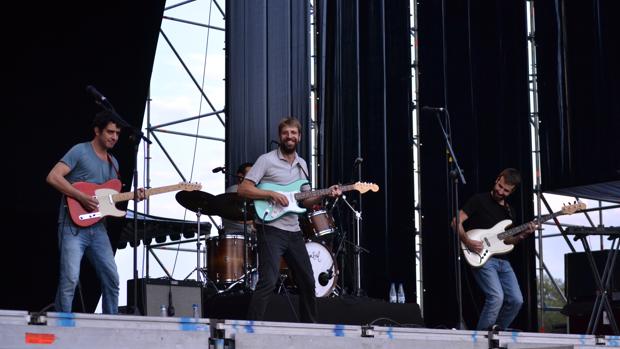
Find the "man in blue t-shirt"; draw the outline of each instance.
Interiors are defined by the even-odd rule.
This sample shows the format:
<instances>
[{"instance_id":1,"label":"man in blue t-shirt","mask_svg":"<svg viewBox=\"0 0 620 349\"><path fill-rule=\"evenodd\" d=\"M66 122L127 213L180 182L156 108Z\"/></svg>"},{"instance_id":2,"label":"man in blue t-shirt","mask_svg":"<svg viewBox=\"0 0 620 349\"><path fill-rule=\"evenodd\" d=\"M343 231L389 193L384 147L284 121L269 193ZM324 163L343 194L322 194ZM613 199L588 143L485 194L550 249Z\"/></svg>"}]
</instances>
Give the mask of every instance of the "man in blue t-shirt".
<instances>
[{"instance_id":1,"label":"man in blue t-shirt","mask_svg":"<svg viewBox=\"0 0 620 349\"><path fill-rule=\"evenodd\" d=\"M99 204L95 198L75 188L72 184L76 182L85 182L100 184L119 177L118 162L108 151L113 148L118 140L121 130L113 114L106 110L97 114L93 121L94 136L91 141L77 144L70 149L51 170L46 179L49 184L62 193L58 219L58 240L60 252L60 274L55 303L56 312L71 312L75 290L79 280L81 258L85 255L89 258L101 283L102 295L102 309L104 314L117 314L118 310L119 278L110 241L103 220L87 227L79 227L73 223L68 213L66 196L71 197L78 201L86 211L93 212ZM138 189L139 200L144 198L144 189Z\"/></svg>"},{"instance_id":2,"label":"man in blue t-shirt","mask_svg":"<svg viewBox=\"0 0 620 349\"><path fill-rule=\"evenodd\" d=\"M505 255L495 255L479 268L471 268L474 278L485 296L485 302L477 326L477 330L487 330L497 323L502 329L508 328L518 313L523 303L523 298L514 272ZM475 229L488 229L503 220L513 219L510 207L505 199L514 192L521 181L521 176L518 170L511 168L506 168L498 176L491 191L479 193L471 197L459 212L459 236L464 245L471 251L479 253L484 249L481 241L469 238L466 232ZM536 229L536 225L530 221L526 230L515 236L507 238L503 241L508 244L515 244L524 239Z\"/></svg>"}]
</instances>

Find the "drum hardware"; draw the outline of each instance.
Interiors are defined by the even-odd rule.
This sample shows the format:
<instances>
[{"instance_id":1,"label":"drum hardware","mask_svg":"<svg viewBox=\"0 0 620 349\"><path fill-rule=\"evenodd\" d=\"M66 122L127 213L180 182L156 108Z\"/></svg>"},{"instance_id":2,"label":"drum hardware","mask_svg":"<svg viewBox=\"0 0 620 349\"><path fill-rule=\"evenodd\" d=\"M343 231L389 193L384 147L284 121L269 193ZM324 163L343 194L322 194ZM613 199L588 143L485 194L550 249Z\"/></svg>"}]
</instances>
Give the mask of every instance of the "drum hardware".
<instances>
[{"instance_id":1,"label":"drum hardware","mask_svg":"<svg viewBox=\"0 0 620 349\"><path fill-rule=\"evenodd\" d=\"M363 292L361 289L360 268L360 264L359 260L361 252L370 253L369 250L347 239L344 232L338 230L336 235L338 236L339 240L338 246L334 252L334 256L337 258L343 250L345 244L352 246L354 257L354 276L353 274L354 282L354 295L361 296ZM359 236L360 222L362 219L362 215L361 211L356 211L354 207L347 201L346 195L343 194L334 201L332 206L328 211L330 214L336 207L340 198L355 215L356 223L355 233L358 241L359 241ZM344 285L338 287L334 290L334 294L338 295L340 291L344 292ZM340 266L344 269L344 263ZM341 287L341 291L337 289ZM327 273L327 270L323 271Z\"/></svg>"},{"instance_id":2,"label":"drum hardware","mask_svg":"<svg viewBox=\"0 0 620 349\"><path fill-rule=\"evenodd\" d=\"M281 272L283 271L282 267L280 270L281 270L279 277L279 279L277 288L277 292L278 294L287 293L287 287L294 287L294 284L292 283L292 279L289 275L288 271L288 267L287 266L286 271L287 272ZM291 280L290 283L286 281Z\"/></svg>"},{"instance_id":3,"label":"drum hardware","mask_svg":"<svg viewBox=\"0 0 620 349\"><path fill-rule=\"evenodd\" d=\"M248 235L247 222L248 218L247 214L248 210L253 209L253 201L240 196L235 192L230 192L226 193L220 194L213 198L213 206L218 210L215 214L223 218L236 221L243 220L243 227L244 245L247 245L248 239ZM244 286L247 289L251 288L249 275L251 271L249 264L248 248L244 248L243 265L243 280L245 281ZM214 173L219 172L232 178L239 183L245 178L237 174L228 173L225 167L218 167L212 170Z\"/></svg>"},{"instance_id":4,"label":"drum hardware","mask_svg":"<svg viewBox=\"0 0 620 349\"><path fill-rule=\"evenodd\" d=\"M217 227L217 225L209 213L212 209L209 202L211 201L214 196L208 193L200 191L179 191L175 196L178 203L185 208L196 213L197 227L196 254L197 252L196 268L191 272L196 271L197 282L203 282L201 277L205 271L201 266L200 258L201 242L201 237L200 230L201 226L200 221L201 214L207 214L212 221L213 225ZM207 257L205 252L204 261L205 267ZM209 277L205 276L205 285L207 282ZM206 242L206 235L205 240Z\"/></svg>"},{"instance_id":5,"label":"drum hardware","mask_svg":"<svg viewBox=\"0 0 620 349\"><path fill-rule=\"evenodd\" d=\"M358 244L360 240L360 222L362 219L362 212L355 210L352 205L348 202L344 194L341 196L343 201L351 210L354 214L356 222L355 236L354 243L351 243L354 247L354 295L358 296L362 296L364 292L361 287L361 277L360 258L361 250L368 253L369 251Z\"/></svg>"},{"instance_id":6,"label":"drum hardware","mask_svg":"<svg viewBox=\"0 0 620 349\"><path fill-rule=\"evenodd\" d=\"M220 231L219 227L216 223L211 216L214 212L212 201L215 196L211 194L201 191L179 191L175 196L178 203L185 208L196 213L200 210L200 214L206 214L211 221L213 226Z\"/></svg>"},{"instance_id":7,"label":"drum hardware","mask_svg":"<svg viewBox=\"0 0 620 349\"><path fill-rule=\"evenodd\" d=\"M240 196L236 193L225 193L215 196L213 202L218 211L217 215L230 220L242 220L244 223L244 229L243 233L244 241L244 250L242 269L243 273L239 280L245 281L244 286L246 289L250 289L250 280L248 276L251 272L250 261L250 257L248 254L248 234L247 223L248 219L247 214L248 210L253 209L253 202L246 199Z\"/></svg>"},{"instance_id":8,"label":"drum hardware","mask_svg":"<svg viewBox=\"0 0 620 349\"><path fill-rule=\"evenodd\" d=\"M211 280L220 285L227 285L233 283L237 284L239 280L244 280L247 274L244 267L244 256L249 250L253 253L256 247L254 243L245 244L243 235L239 234L233 235L222 235L209 237L206 242L208 259L207 262L207 274ZM251 264L256 264L256 259L254 252L252 258L247 258Z\"/></svg>"},{"instance_id":9,"label":"drum hardware","mask_svg":"<svg viewBox=\"0 0 620 349\"><path fill-rule=\"evenodd\" d=\"M206 251L204 259L204 269L200 264L200 225L198 228L197 257L197 267L193 270L197 272L197 281L202 282L200 273L205 274L205 283L210 281L218 287L223 286L228 289L236 285L241 281L248 281L251 270L249 263L252 258L248 254L248 250L253 247L247 248L247 217L248 205L247 201L236 193L226 193L215 195L200 191L181 191L176 194L176 201L190 211L196 212L199 226L201 214L207 214L213 223L218 229L218 237L205 239ZM232 220L244 220L244 231L242 235L225 235L222 229L217 224L210 215L215 215ZM224 251L220 253L220 236ZM232 248L229 244L228 239L232 239ZM247 282L246 288L250 286Z\"/></svg>"}]
</instances>

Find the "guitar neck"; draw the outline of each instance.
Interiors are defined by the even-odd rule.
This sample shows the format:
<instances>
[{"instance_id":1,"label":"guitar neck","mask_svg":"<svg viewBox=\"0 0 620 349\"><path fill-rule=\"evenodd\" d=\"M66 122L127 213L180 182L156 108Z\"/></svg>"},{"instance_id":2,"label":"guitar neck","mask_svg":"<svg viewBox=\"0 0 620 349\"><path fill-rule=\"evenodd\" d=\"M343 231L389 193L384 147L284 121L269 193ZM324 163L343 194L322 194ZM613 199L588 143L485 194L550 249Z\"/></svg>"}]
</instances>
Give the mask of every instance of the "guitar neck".
<instances>
[{"instance_id":1,"label":"guitar neck","mask_svg":"<svg viewBox=\"0 0 620 349\"><path fill-rule=\"evenodd\" d=\"M297 201L301 201L307 199L317 197L322 197L328 195L330 192L330 188L325 188L327 189L323 189L312 191L300 192L295 194L295 198ZM354 190L354 185L343 185L345 186L340 186L340 188L342 192Z\"/></svg>"},{"instance_id":2,"label":"guitar neck","mask_svg":"<svg viewBox=\"0 0 620 349\"><path fill-rule=\"evenodd\" d=\"M497 235L500 240L519 234L528 228L529 222L509 229ZM534 224L538 225L546 221L563 214L562 211L559 211L554 213L541 216L540 219L536 219L532 221Z\"/></svg>"},{"instance_id":3,"label":"guitar neck","mask_svg":"<svg viewBox=\"0 0 620 349\"><path fill-rule=\"evenodd\" d=\"M177 183L176 185L172 185L153 188L145 190L145 198L152 195L164 193L173 191L178 190L179 186ZM112 195L113 202L119 202L126 201L134 199L135 191L129 192L119 193Z\"/></svg>"}]
</instances>

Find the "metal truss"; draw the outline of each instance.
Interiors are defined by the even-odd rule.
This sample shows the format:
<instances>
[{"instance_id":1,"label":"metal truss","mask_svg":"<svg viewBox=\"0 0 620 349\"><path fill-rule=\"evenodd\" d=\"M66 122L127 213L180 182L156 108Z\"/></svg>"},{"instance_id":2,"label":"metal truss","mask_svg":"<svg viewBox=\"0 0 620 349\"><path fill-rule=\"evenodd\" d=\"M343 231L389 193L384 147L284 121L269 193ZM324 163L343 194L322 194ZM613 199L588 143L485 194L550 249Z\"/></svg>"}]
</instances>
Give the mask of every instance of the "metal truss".
<instances>
[{"instance_id":1,"label":"metal truss","mask_svg":"<svg viewBox=\"0 0 620 349\"><path fill-rule=\"evenodd\" d=\"M411 56L413 61L411 63L412 100L410 106L413 129L412 140L413 152L413 164L414 172L413 176L414 180L414 212L414 226L416 263L416 300L419 305L424 316L423 293L422 236L421 233L421 211L422 207L420 186L421 182L420 159L419 114L417 106L418 106L419 77L418 70L418 55L417 42L418 38L417 23L417 14L416 1L410 0L410 20Z\"/></svg>"},{"instance_id":2,"label":"metal truss","mask_svg":"<svg viewBox=\"0 0 620 349\"><path fill-rule=\"evenodd\" d=\"M209 97L208 91L204 89L199 79L195 77L177 48L176 41L167 35L163 28L163 24L167 22L173 22L206 31L207 45L204 49L204 59L205 65L208 52L210 31L224 32L226 28L210 25L212 15L211 10L204 14L207 23L202 23L192 20L164 15L160 29L160 40L170 49L182 71L179 77L174 77L174 82L189 78L201 96L200 106L204 100L211 111L192 116L180 116L174 120L156 125L152 125L152 98L150 90L148 96L145 114L146 126L146 137L149 141L144 143L144 188L151 188L151 157L152 146L159 147L168 161L182 180L187 181L187 176L177 164L176 158L180 155L175 147L175 141L162 141L158 135L167 134L183 137L193 138L197 141L202 140L225 143L225 138L199 134L198 128L194 134L172 130L167 127L185 123L209 117L216 117L225 133L225 116L226 110L223 105L218 107ZM191 242L196 242L199 246L201 240L205 242L210 232L206 232L191 239L186 238L181 240L151 245L145 245L146 253L143 260L146 265L146 277L149 278L149 257L152 255L168 278L173 278L172 273L168 271L155 252L156 249L165 249L196 254L198 259L203 252L198 252L194 249L181 248L181 245ZM217 0L187 0L165 7L164 12L199 1L209 4L210 8L215 8L226 22L225 13ZM145 214L150 214L150 201L148 197L144 202L144 210ZM196 280L201 281L200 270L194 269L185 279L189 278L196 271ZM216 227L218 226L211 216L207 216ZM174 249L168 245L178 245ZM224 161L224 154L222 154L222 164ZM151 144L153 139L155 143Z\"/></svg>"},{"instance_id":3,"label":"metal truss","mask_svg":"<svg viewBox=\"0 0 620 349\"><path fill-rule=\"evenodd\" d=\"M166 129L165 127L195 120L211 116L216 116L219 120L221 125L225 128L225 108L219 109L212 103L206 92L196 78L192 73L176 48L174 42L166 34L162 28L160 28L160 36L167 44L184 70L187 77L189 77L208 105L211 110L211 112L189 117L181 117L177 120L158 125L151 125L151 104L152 100L150 94L147 100L146 118L147 122L146 132L146 136L149 141L145 145L144 157L145 163L145 187L150 189L151 185L150 161L152 160L150 139L154 139L165 155L167 159L174 168L182 180L186 182L186 177L174 161L174 154L169 152L167 146L157 136L158 133L163 133L172 134L184 137L196 138L210 141L225 142L225 138L213 137L204 135L179 132ZM214 26L207 24L164 15L162 21L173 21L205 29L207 32L211 30L221 31L225 31L225 28ZM175 8L189 4L198 0L188 0L170 6L166 6L164 11L168 11ZM225 20L226 18L225 14L217 0L208 0L214 5ZM149 214L150 209L149 199L145 199L145 213Z\"/></svg>"},{"instance_id":4,"label":"metal truss","mask_svg":"<svg viewBox=\"0 0 620 349\"><path fill-rule=\"evenodd\" d=\"M526 10L528 22L528 46L529 68L528 74L530 105L530 123L533 146L532 155L534 183L534 190L536 201L536 215L539 220L543 214L554 213L543 191L542 192L540 149L539 127L541 122L539 118L537 80L536 40L534 0L526 0ZM556 217L552 223L544 223L539 226L536 236L537 248L536 255L538 263L537 270L539 325L539 329L544 329L544 314L548 311L558 311L562 308L546 306L545 301L545 296L543 284L545 273L555 290L565 303L569 300L556 282L552 274L546 266L543 252L544 240L548 238L562 236L571 252L577 252L569 238L571 227L588 228L560 223ZM604 229L602 211L610 209L618 209L620 205L613 205L603 206L602 202L598 200L598 207L584 210L578 213L584 216L591 228ZM561 232L558 234L543 234L544 226L554 226ZM597 211L599 224L597 226L588 213ZM604 248L603 236L600 233L600 247ZM582 239L585 250L589 249L586 241ZM579 201L578 196L573 199Z\"/></svg>"}]
</instances>

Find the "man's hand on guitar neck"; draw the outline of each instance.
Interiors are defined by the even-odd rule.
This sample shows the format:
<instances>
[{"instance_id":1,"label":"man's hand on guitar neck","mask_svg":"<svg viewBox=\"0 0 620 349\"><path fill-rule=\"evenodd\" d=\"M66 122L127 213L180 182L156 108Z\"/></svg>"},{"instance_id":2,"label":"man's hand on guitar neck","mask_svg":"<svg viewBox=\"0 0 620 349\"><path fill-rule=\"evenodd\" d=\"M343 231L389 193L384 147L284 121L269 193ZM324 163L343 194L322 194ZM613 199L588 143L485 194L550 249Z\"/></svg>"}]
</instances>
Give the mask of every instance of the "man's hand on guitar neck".
<instances>
[{"instance_id":1,"label":"man's hand on guitar neck","mask_svg":"<svg viewBox=\"0 0 620 349\"><path fill-rule=\"evenodd\" d=\"M340 185L334 185L330 187L329 188L329 192L328 196L334 198L342 195L342 192L340 188Z\"/></svg>"},{"instance_id":2,"label":"man's hand on guitar neck","mask_svg":"<svg viewBox=\"0 0 620 349\"><path fill-rule=\"evenodd\" d=\"M319 204L320 204L323 198L324 197L318 196L316 197L307 199L303 201L303 206L309 209L311 209L314 205ZM339 185L333 185L328 188L329 192L326 196L333 198L342 195L342 192Z\"/></svg>"},{"instance_id":3,"label":"man's hand on guitar neck","mask_svg":"<svg viewBox=\"0 0 620 349\"><path fill-rule=\"evenodd\" d=\"M539 227L533 222L529 222L526 229L522 232L517 235L513 236L511 239L506 239L506 243L512 244L516 244L521 241L525 239L537 229Z\"/></svg>"},{"instance_id":4,"label":"man's hand on guitar neck","mask_svg":"<svg viewBox=\"0 0 620 349\"><path fill-rule=\"evenodd\" d=\"M145 199L146 197L146 193L144 188L139 188L137 191L138 201L141 201Z\"/></svg>"},{"instance_id":5,"label":"man's hand on guitar neck","mask_svg":"<svg viewBox=\"0 0 620 349\"><path fill-rule=\"evenodd\" d=\"M522 240L526 238L535 231L538 227L534 222L529 222L525 231L524 231L515 237L519 240Z\"/></svg>"}]
</instances>

